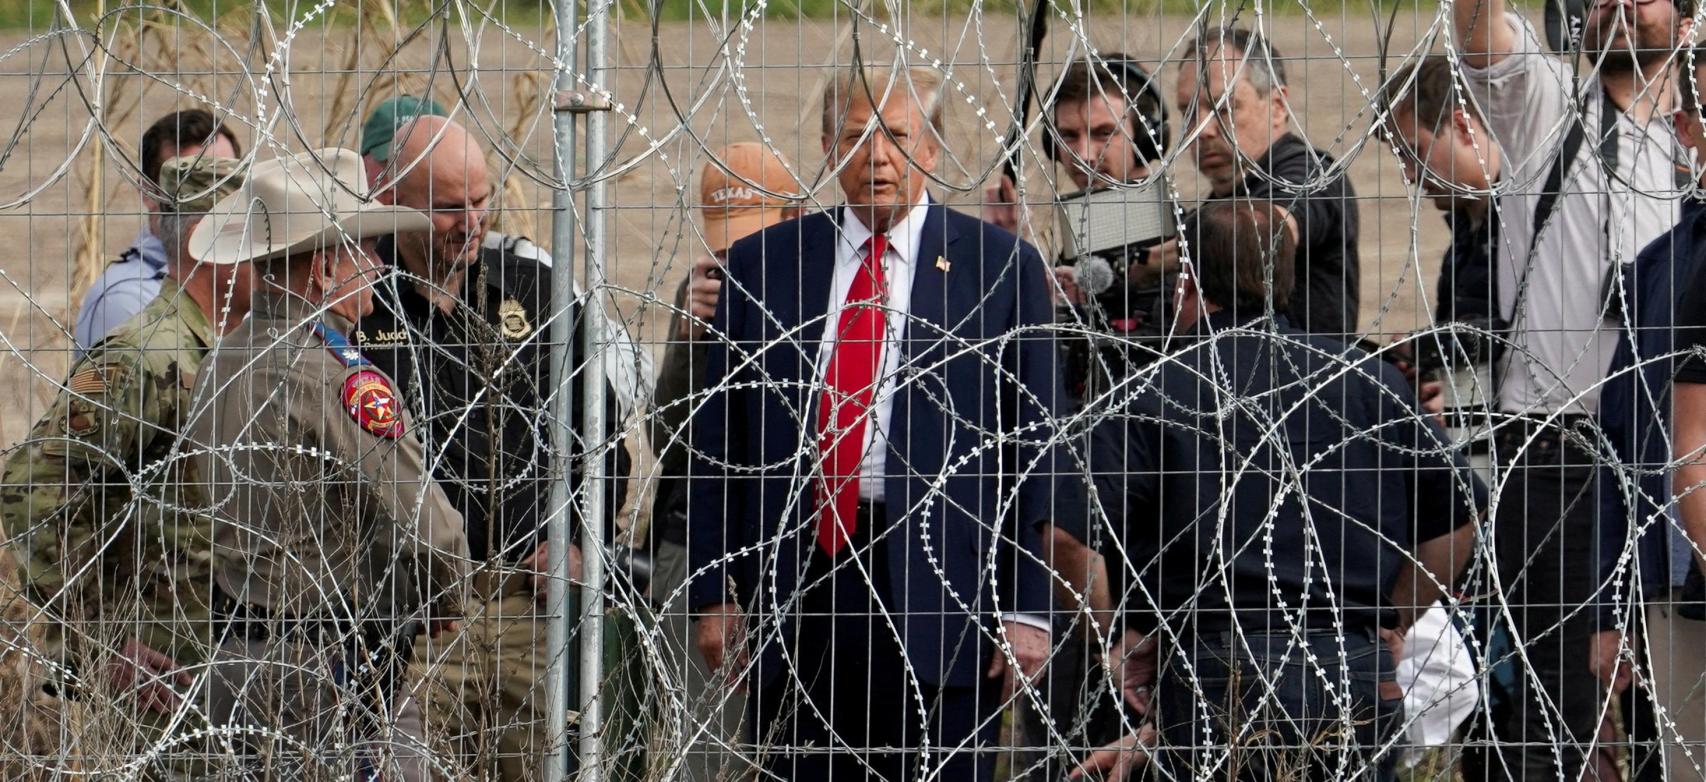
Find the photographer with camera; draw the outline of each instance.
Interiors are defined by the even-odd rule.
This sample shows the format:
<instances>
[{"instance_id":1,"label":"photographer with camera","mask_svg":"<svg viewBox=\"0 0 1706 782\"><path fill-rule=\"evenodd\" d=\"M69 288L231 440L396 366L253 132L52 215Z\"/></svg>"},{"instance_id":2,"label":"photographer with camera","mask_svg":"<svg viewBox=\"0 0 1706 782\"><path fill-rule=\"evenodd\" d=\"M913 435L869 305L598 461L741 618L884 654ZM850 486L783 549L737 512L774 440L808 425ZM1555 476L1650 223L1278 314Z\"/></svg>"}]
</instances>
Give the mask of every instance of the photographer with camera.
<instances>
[{"instance_id":1,"label":"photographer with camera","mask_svg":"<svg viewBox=\"0 0 1706 782\"><path fill-rule=\"evenodd\" d=\"M1096 350L1097 339L1073 340L1066 345L1068 390L1081 399L1090 392L1092 370L1105 367L1111 375L1123 376L1129 339L1160 335L1165 324L1171 276L1178 268L1177 242L1165 239L1176 223L1162 180L1133 187L1154 175L1170 141L1164 97L1158 79L1126 54L1114 52L1071 64L1061 73L1046 109L1050 118L1041 141L1045 155L1062 168L1079 192L1059 199L1064 248L1054 274L1060 291L1061 320L1084 324L1093 332L1115 337ZM1011 179L1003 176L987 191L983 219L1018 232L1020 209Z\"/></svg>"},{"instance_id":2,"label":"photographer with camera","mask_svg":"<svg viewBox=\"0 0 1706 782\"><path fill-rule=\"evenodd\" d=\"M1471 100L1458 100L1452 63L1444 55L1433 55L1399 71L1390 80L1387 101L1392 131L1399 144L1407 179L1416 184L1443 214L1453 238L1442 262L1436 293L1435 320L1436 324L1463 324L1489 331L1501 331L1505 325L1496 313L1497 280L1493 274L1498 238L1498 221L1491 218L1495 201L1492 190L1499 179L1502 160L1498 145L1491 143L1481 111Z\"/></svg>"},{"instance_id":3,"label":"photographer with camera","mask_svg":"<svg viewBox=\"0 0 1706 782\"><path fill-rule=\"evenodd\" d=\"M1527 645L1514 709L1490 723L1501 748L1500 767L1520 779L1618 778L1620 761L1606 747L1607 682L1616 683L1617 656L1605 648L1610 638L1592 607L1617 588L1589 578L1606 537L1595 495L1605 455L1597 439L1578 436L1594 427L1611 360L1628 333L1620 289L1639 250L1677 224L1679 144L1669 121L1677 91L1673 81L1679 46L1691 38L1695 0L1593 3L1583 18L1579 51L1560 58L1544 52L1539 33L1504 0L1486 0L1452 6L1454 40L1460 41L1461 77L1485 114L1490 144L1501 149L1510 164L1498 214L1504 221L1498 267L1498 311L1512 322L1509 347L1497 366L1495 411L1505 420L1494 442L1503 481L1493 540L1514 637Z\"/></svg>"},{"instance_id":4,"label":"photographer with camera","mask_svg":"<svg viewBox=\"0 0 1706 782\"><path fill-rule=\"evenodd\" d=\"M1442 413L1454 442L1465 443L1476 456L1489 456L1487 395L1507 324L1499 317L1496 306L1498 290L1494 267L1499 235L1492 190L1498 180L1502 161L1499 148L1489 142L1484 118L1474 102L1459 99L1461 85L1448 58L1436 54L1399 70L1389 79L1383 101L1389 112L1389 127L1398 146L1407 179L1421 189L1443 213L1451 235L1436 287L1434 326L1390 347L1404 358L1399 362L1419 388L1426 409Z\"/></svg>"}]
</instances>

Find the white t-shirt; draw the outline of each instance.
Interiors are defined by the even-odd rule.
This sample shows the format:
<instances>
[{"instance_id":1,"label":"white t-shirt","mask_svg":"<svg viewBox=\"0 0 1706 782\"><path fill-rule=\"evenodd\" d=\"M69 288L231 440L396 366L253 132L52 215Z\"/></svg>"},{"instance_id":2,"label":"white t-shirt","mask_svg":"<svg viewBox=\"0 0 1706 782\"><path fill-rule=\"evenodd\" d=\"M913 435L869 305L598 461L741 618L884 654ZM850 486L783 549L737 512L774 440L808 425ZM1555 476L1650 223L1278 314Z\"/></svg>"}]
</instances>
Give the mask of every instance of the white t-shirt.
<instances>
[{"instance_id":1,"label":"white t-shirt","mask_svg":"<svg viewBox=\"0 0 1706 782\"><path fill-rule=\"evenodd\" d=\"M1545 53L1532 27L1516 14L1505 15L1516 34L1515 52L1487 69L1465 68L1465 77L1504 156L1503 194L1499 201L1498 308L1511 325L1513 344L1500 365L1499 410L1514 413L1595 413L1600 387L1616 346L1616 324L1606 319L1602 296L1612 264L1632 263L1640 249L1673 226L1679 215L1675 162L1685 160L1668 117L1656 114L1644 127L1617 111L1618 154L1616 175L1608 176L1599 159L1603 94L1597 76L1585 69L1579 78L1567 62ZM1578 114L1578 95L1585 135L1537 248L1532 248L1534 214L1554 162Z\"/></svg>"}]
</instances>

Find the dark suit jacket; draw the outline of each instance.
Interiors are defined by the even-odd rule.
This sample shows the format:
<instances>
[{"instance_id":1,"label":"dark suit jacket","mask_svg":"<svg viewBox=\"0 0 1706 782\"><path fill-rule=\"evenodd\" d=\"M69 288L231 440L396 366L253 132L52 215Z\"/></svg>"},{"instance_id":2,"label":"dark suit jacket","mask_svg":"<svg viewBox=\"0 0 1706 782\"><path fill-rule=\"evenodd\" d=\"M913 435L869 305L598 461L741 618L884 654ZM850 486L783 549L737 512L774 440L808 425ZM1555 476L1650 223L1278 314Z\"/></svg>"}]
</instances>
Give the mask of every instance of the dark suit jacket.
<instances>
[{"instance_id":1,"label":"dark suit jacket","mask_svg":"<svg viewBox=\"0 0 1706 782\"><path fill-rule=\"evenodd\" d=\"M988 660L988 630L1006 613L1047 614L1050 584L1040 564L1037 524L1050 519L1058 475L1054 465L1058 399L1062 399L1044 262L1035 249L1007 232L932 202L922 231L889 436L884 499L889 522L889 583L876 585L896 619L909 660L922 682L954 686L973 685ZM841 208L780 224L731 246L723 292L712 328L705 391L693 417L688 516L692 606L738 601L749 614L749 640L759 654L761 680L775 675L779 640L786 637L801 573L815 545L816 410L822 394L816 371L832 280Z\"/></svg>"}]
</instances>

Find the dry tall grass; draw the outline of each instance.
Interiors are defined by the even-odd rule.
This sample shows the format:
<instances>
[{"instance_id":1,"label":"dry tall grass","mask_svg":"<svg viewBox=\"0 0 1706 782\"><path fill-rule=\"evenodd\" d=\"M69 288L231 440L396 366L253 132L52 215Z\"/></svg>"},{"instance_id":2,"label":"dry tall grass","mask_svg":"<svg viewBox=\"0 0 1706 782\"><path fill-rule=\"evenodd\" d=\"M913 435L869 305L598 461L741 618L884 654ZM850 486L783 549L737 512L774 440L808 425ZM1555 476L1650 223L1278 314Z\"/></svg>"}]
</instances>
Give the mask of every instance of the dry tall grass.
<instances>
[{"instance_id":1,"label":"dry tall grass","mask_svg":"<svg viewBox=\"0 0 1706 782\"><path fill-rule=\"evenodd\" d=\"M76 740L82 727L74 705L47 694L44 688L51 672L45 662L40 624L33 621L36 611L20 592L17 563L10 552L0 551L0 779L23 782L53 778L56 772L75 771Z\"/></svg>"}]
</instances>

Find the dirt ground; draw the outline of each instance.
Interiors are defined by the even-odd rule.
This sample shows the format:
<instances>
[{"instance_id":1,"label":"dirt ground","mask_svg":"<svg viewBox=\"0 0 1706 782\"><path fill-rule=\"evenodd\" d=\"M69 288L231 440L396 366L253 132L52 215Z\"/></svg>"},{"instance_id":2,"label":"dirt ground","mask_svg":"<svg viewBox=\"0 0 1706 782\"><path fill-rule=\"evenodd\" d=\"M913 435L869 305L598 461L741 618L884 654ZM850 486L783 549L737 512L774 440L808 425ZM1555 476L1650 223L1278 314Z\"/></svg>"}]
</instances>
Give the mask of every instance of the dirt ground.
<instances>
[{"instance_id":1,"label":"dirt ground","mask_svg":"<svg viewBox=\"0 0 1706 782\"><path fill-rule=\"evenodd\" d=\"M173 40L146 46L136 64L160 78L139 75L122 57L93 57L77 70L87 38L47 38L24 47L28 33L0 34L0 131L0 235L10 250L0 249L0 392L8 402L0 419L0 446L19 440L67 369L79 233L91 228L101 258L117 257L141 224L132 164L112 162L134 148L147 122L168 111L199 104L167 85L185 84L243 115L233 121L246 147L291 148L356 144L359 120L353 107L389 94L382 50L347 31L302 31L276 61L272 81L260 79L275 48L228 37L223 45L188 27ZM683 209L696 199L696 172L707 158L702 145L764 137L797 162L805 191L820 205L837 201L836 187L820 170L816 100L829 66L849 61L856 42L868 59L886 57L895 49L884 33L864 24L856 38L845 18L814 21L766 20L748 30L695 23L618 22L611 33L615 96L623 110L610 116L610 140L620 146L599 174L611 178L609 279L616 289L611 306L638 340L662 354L664 308L695 252ZM1299 15L1268 18L1272 37L1288 60L1297 126L1315 144L1347 160L1362 211L1362 330L1387 335L1418 326L1417 295L1431 288L1448 233L1428 202L1413 203L1391 148L1369 139L1370 93L1378 87L1378 33L1368 16L1349 12L1317 22ZM452 99L459 91L476 97L461 116L486 134L494 168L517 183L501 217L510 227L544 241L549 235L550 133L549 112L519 113L549 78L543 51L554 45L542 28L504 30L474 20L427 31L395 60L404 86ZM950 88L950 143L937 191L958 204L973 200L1008 121L1019 36L1012 19L920 18L902 21L914 62L942 60L960 86ZM1090 41L1103 51L1123 49L1152 64L1179 55L1178 41L1190 27L1188 18L1084 19ZM1056 72L1074 36L1058 18L1042 57L1044 78ZM1405 17L1391 36L1394 51L1407 52L1433 18ZM101 74L107 131L91 126L94 73ZM1053 175L1032 166L1027 185L1032 199L1047 200ZM96 146L104 146L105 197L89 198ZM1187 160L1173 168L1187 196L1198 187ZM1162 68L1170 102L1177 68ZM437 36L447 29L452 41L439 48ZM142 104L117 120L117 109Z\"/></svg>"}]
</instances>

